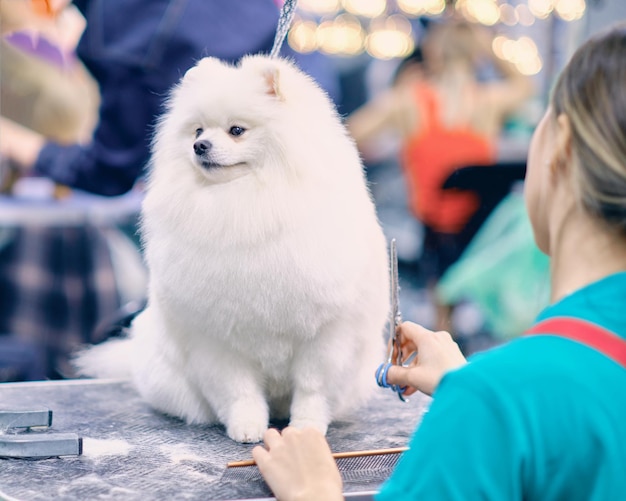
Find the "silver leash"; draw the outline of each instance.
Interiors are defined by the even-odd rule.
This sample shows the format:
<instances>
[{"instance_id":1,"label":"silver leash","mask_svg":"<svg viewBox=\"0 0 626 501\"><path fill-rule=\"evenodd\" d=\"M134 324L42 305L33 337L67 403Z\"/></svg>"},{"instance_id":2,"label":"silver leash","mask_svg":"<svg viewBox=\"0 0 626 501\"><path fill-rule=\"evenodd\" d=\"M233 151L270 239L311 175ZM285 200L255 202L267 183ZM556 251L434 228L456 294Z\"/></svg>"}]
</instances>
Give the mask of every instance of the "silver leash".
<instances>
[{"instance_id":1,"label":"silver leash","mask_svg":"<svg viewBox=\"0 0 626 501\"><path fill-rule=\"evenodd\" d=\"M278 56L284 40L291 26L295 13L297 0L285 0L280 12L277 29L272 49L270 53L270 58L275 58Z\"/></svg>"}]
</instances>

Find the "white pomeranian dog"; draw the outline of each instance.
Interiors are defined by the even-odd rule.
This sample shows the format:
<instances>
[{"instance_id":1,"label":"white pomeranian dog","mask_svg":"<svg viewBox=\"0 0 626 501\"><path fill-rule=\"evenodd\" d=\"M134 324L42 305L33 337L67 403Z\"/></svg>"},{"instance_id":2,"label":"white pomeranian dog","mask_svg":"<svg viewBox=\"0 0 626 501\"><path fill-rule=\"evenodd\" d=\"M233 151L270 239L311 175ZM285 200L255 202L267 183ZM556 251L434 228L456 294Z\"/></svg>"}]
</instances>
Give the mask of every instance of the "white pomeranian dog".
<instances>
[{"instance_id":1,"label":"white pomeranian dog","mask_svg":"<svg viewBox=\"0 0 626 501\"><path fill-rule=\"evenodd\" d=\"M387 247L366 182L358 153L328 96L308 77L288 61L260 56L247 56L235 67L207 57L189 70L174 91L156 133L146 196L142 209L142 236L150 277L147 308L133 321L129 338L100 344L80 354L76 363L83 374L98 377L120 377L125 370L145 400L156 409L191 423L223 423L230 438L239 442L260 442L271 418L286 419L295 427L313 426L325 433L330 422L360 406L376 386L374 372L384 357L384 330L389 308Z\"/></svg>"}]
</instances>

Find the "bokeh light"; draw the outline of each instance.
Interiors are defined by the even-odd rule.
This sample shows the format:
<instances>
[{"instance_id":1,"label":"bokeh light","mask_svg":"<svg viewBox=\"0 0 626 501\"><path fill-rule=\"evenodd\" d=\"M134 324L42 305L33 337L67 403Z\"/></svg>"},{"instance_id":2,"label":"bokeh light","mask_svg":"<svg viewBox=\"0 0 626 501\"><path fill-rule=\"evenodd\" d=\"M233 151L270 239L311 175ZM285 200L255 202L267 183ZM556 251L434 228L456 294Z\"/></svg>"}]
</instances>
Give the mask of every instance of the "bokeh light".
<instances>
[{"instance_id":1,"label":"bokeh light","mask_svg":"<svg viewBox=\"0 0 626 501\"><path fill-rule=\"evenodd\" d=\"M530 37L523 36L516 40L510 39L501 35L494 38L492 45L494 52L497 56L514 64L520 72L525 75L534 75L541 71L543 64L539 55L538 49L534 41Z\"/></svg>"},{"instance_id":2,"label":"bokeh light","mask_svg":"<svg viewBox=\"0 0 626 501\"><path fill-rule=\"evenodd\" d=\"M559 16L566 21L573 21L581 18L585 11L586 7L585 0L557 0L554 5L554 9Z\"/></svg>"},{"instance_id":3,"label":"bokeh light","mask_svg":"<svg viewBox=\"0 0 626 501\"><path fill-rule=\"evenodd\" d=\"M413 51L414 47L414 41L411 34L411 26L408 20L404 16L398 15L394 15L386 18L381 18L373 20L370 26L369 34L366 39L366 49L369 54L376 58L383 59L388 59L405 57Z\"/></svg>"},{"instance_id":4,"label":"bokeh light","mask_svg":"<svg viewBox=\"0 0 626 501\"><path fill-rule=\"evenodd\" d=\"M355 15L372 18L374 18L382 14L386 10L387 4L386 0L342 0L343 7L346 11Z\"/></svg>"},{"instance_id":5,"label":"bokeh light","mask_svg":"<svg viewBox=\"0 0 626 501\"><path fill-rule=\"evenodd\" d=\"M298 7L303 10L309 12L322 15L335 13L340 7L340 0L299 0Z\"/></svg>"},{"instance_id":6,"label":"bokeh light","mask_svg":"<svg viewBox=\"0 0 626 501\"><path fill-rule=\"evenodd\" d=\"M537 18L541 19L545 19L549 16L553 9L554 5L552 0L528 0L528 7L532 14Z\"/></svg>"},{"instance_id":7,"label":"bokeh light","mask_svg":"<svg viewBox=\"0 0 626 501\"><path fill-rule=\"evenodd\" d=\"M303 20L297 17L290 31L288 41L295 50L306 53L318 50L328 54L349 56L359 54L365 50L375 58L385 59L405 57L414 49L416 37L411 34L410 20L419 16L434 17L441 15L450 3L445 0L299 0L299 8L304 14ZM575 21L583 16L587 7L585 0L455 0L453 8L468 21L490 26L525 28L532 26L539 19L545 19L553 15L565 21ZM497 36L494 42L494 51L501 57L514 63L524 74L534 74L541 69L542 63L536 47L525 55L521 55L519 47L528 49L528 45L522 38L516 41Z\"/></svg>"},{"instance_id":8,"label":"bokeh light","mask_svg":"<svg viewBox=\"0 0 626 501\"><path fill-rule=\"evenodd\" d=\"M288 43L293 49L301 53L310 53L318 49L316 37L317 23L310 20L302 20L296 17L288 34Z\"/></svg>"},{"instance_id":9,"label":"bokeh light","mask_svg":"<svg viewBox=\"0 0 626 501\"><path fill-rule=\"evenodd\" d=\"M441 14L445 8L445 0L397 0L397 5L400 10L406 14L412 16L428 15L435 16Z\"/></svg>"},{"instance_id":10,"label":"bokeh light","mask_svg":"<svg viewBox=\"0 0 626 501\"><path fill-rule=\"evenodd\" d=\"M500 22L508 26L513 26L518 23L519 19L518 14L516 10L512 5L504 3L499 6L500 16Z\"/></svg>"},{"instance_id":11,"label":"bokeh light","mask_svg":"<svg viewBox=\"0 0 626 501\"><path fill-rule=\"evenodd\" d=\"M462 14L465 18L471 21L475 21L487 26L491 26L497 23L500 19L500 9L495 0L465 0L463 1L458 1L456 7Z\"/></svg>"},{"instance_id":12,"label":"bokeh light","mask_svg":"<svg viewBox=\"0 0 626 501\"><path fill-rule=\"evenodd\" d=\"M359 19L349 14L343 14L332 20L328 20L321 23L316 30L316 40L318 48L323 52L328 54L345 56L358 54L363 51L364 45L365 34Z\"/></svg>"},{"instance_id":13,"label":"bokeh light","mask_svg":"<svg viewBox=\"0 0 626 501\"><path fill-rule=\"evenodd\" d=\"M529 5L523 4L518 4L515 8L519 22L519 24L526 27L531 26L534 24L536 18L535 17L528 6Z\"/></svg>"}]
</instances>

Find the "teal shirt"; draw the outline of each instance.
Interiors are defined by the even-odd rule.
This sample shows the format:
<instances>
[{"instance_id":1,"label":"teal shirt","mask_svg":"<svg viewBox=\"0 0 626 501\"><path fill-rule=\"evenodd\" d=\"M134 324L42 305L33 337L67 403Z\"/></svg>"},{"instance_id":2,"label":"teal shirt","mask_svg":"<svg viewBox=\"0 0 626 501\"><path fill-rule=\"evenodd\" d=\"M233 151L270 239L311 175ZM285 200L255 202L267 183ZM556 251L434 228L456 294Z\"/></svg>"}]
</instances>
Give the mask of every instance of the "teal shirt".
<instances>
[{"instance_id":1,"label":"teal shirt","mask_svg":"<svg viewBox=\"0 0 626 501\"><path fill-rule=\"evenodd\" d=\"M431 405L395 471L376 497L377 501L392 500L529 500L598 501L626 499L626 369L593 349L570 340L554 336L533 336L519 338L505 345L472 357L469 364L444 376L435 394ZM571 316L594 322L626 338L626 271L605 278L573 293L543 311L537 321L556 316Z\"/></svg>"}]
</instances>

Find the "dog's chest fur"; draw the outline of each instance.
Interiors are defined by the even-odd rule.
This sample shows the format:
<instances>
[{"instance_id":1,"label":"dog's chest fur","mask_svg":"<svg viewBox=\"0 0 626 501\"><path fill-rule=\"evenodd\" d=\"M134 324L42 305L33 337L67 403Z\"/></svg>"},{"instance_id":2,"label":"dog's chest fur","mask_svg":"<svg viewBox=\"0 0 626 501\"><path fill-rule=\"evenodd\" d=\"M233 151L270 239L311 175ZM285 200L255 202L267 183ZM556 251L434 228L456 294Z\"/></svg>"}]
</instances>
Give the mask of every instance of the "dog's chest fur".
<instances>
[{"instance_id":1,"label":"dog's chest fur","mask_svg":"<svg viewBox=\"0 0 626 501\"><path fill-rule=\"evenodd\" d=\"M321 325L341 315L344 303L354 303L354 292L349 288L357 282L367 263L347 252L346 239L352 232L349 224L342 228L343 216L337 224L328 223L333 217L320 217L319 210L332 211L333 204L328 200L313 207L300 197L292 197L288 207L277 207L276 203L256 193L256 197L230 197L227 205L219 196L215 199L187 196L176 211L161 199L159 212L152 207L143 220L148 234L146 253L151 273L151 287L164 314L177 327L176 332L185 337L187 342L199 346L210 340L219 340L239 351L253 351L263 358L266 350L275 352L271 358L289 357L287 345L298 343L315 336ZM194 220L192 214L203 214L202 219ZM286 215L277 222L276 213Z\"/></svg>"}]
</instances>

